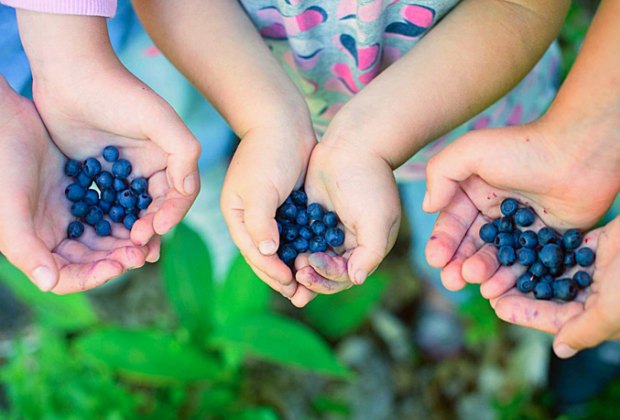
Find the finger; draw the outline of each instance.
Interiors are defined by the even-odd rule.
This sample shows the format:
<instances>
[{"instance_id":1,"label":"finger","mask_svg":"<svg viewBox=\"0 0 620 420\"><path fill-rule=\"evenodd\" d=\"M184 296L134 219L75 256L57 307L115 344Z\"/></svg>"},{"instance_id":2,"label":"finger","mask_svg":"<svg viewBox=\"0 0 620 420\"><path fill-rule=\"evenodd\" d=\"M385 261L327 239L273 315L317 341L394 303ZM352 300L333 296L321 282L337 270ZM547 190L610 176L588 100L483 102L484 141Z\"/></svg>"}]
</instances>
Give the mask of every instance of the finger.
<instances>
[{"instance_id":1,"label":"finger","mask_svg":"<svg viewBox=\"0 0 620 420\"><path fill-rule=\"evenodd\" d=\"M146 261L150 263L154 263L158 261L160 257L161 245L161 236L155 236L147 245L148 250L146 258Z\"/></svg>"},{"instance_id":2,"label":"finger","mask_svg":"<svg viewBox=\"0 0 620 420\"><path fill-rule=\"evenodd\" d=\"M576 302L571 302L557 303L552 301L540 300L536 300L529 296L525 296L521 294L509 294L498 299L495 304L495 312L500 319L513 324L535 329L552 334L556 334L567 321L583 312L583 304Z\"/></svg>"},{"instance_id":3,"label":"finger","mask_svg":"<svg viewBox=\"0 0 620 420\"><path fill-rule=\"evenodd\" d=\"M480 292L483 297L487 299L493 299L502 295L514 287L518 278L527 271L527 268L519 264L516 264L511 266L500 266L496 273L492 275L489 279L483 282L480 287Z\"/></svg>"},{"instance_id":4,"label":"finger","mask_svg":"<svg viewBox=\"0 0 620 420\"><path fill-rule=\"evenodd\" d=\"M475 240L471 235L467 235L459 246L451 261L441 270L440 275L443 284L446 289L453 291L458 291L465 287L466 283L462 275L462 267L464 262L476 252L477 248Z\"/></svg>"},{"instance_id":5,"label":"finger","mask_svg":"<svg viewBox=\"0 0 620 420\"><path fill-rule=\"evenodd\" d=\"M159 98L158 106L147 108L153 113L148 119L149 125L145 127L148 137L169 155L167 163L167 174L172 182L172 186L183 195L196 195L200 187L200 179L197 164L201 151L200 143L195 138L176 113L166 102Z\"/></svg>"},{"instance_id":6,"label":"finger","mask_svg":"<svg viewBox=\"0 0 620 420\"><path fill-rule=\"evenodd\" d=\"M69 263L80 264L86 264L101 260L107 259L118 262L125 269L131 269L138 268L144 265L146 256L148 251L146 247L136 247L132 245L123 246L120 240L118 247L104 250L93 250L81 242L73 240L64 240L55 250L56 253L66 259Z\"/></svg>"},{"instance_id":7,"label":"finger","mask_svg":"<svg viewBox=\"0 0 620 420\"><path fill-rule=\"evenodd\" d=\"M350 282L347 267L347 261L344 257L338 256L332 256L323 252L310 254L308 257L308 264L321 276L329 280L340 282Z\"/></svg>"},{"instance_id":8,"label":"finger","mask_svg":"<svg viewBox=\"0 0 620 420\"><path fill-rule=\"evenodd\" d=\"M605 322L606 317L601 317L599 312L595 309L586 310L582 313L567 321L561 328L554 340L553 350L559 358L568 358L574 356L577 352L586 348L594 347L608 339L618 327Z\"/></svg>"},{"instance_id":9,"label":"finger","mask_svg":"<svg viewBox=\"0 0 620 420\"><path fill-rule=\"evenodd\" d=\"M327 279L317 273L312 267L308 266L296 272L295 277L297 282L314 292L322 294L334 294L350 288L353 284L350 282L338 282Z\"/></svg>"},{"instance_id":10,"label":"finger","mask_svg":"<svg viewBox=\"0 0 620 420\"><path fill-rule=\"evenodd\" d=\"M17 199L4 201L4 205L0 207L0 238L1 250L8 260L30 278L33 283L42 291L50 291L56 286L59 276L57 264L49 248L37 235L32 222L32 214L26 200Z\"/></svg>"},{"instance_id":11,"label":"finger","mask_svg":"<svg viewBox=\"0 0 620 420\"><path fill-rule=\"evenodd\" d=\"M250 192L243 198L242 196L245 226L255 245L263 255L272 255L276 253L279 245L279 235L277 225L275 219L275 214L279 204L277 191L274 189L268 192L255 190Z\"/></svg>"},{"instance_id":12,"label":"finger","mask_svg":"<svg viewBox=\"0 0 620 420\"><path fill-rule=\"evenodd\" d=\"M477 209L463 191L459 190L455 195L453 200L443 210L436 221L425 251L427 261L432 267L439 268L445 267L455 254L470 227L475 220L479 213Z\"/></svg>"},{"instance_id":13,"label":"finger","mask_svg":"<svg viewBox=\"0 0 620 420\"><path fill-rule=\"evenodd\" d=\"M283 285L287 285L294 281L291 270L284 264L277 255L266 256L261 254L245 229L245 225L243 221L243 212L238 210L232 210L225 208L223 213L231 234L233 241L249 263L264 273L266 277L278 282Z\"/></svg>"},{"instance_id":14,"label":"finger","mask_svg":"<svg viewBox=\"0 0 620 420\"><path fill-rule=\"evenodd\" d=\"M277 292L288 299L291 299L294 295L299 286L297 282L293 281L288 284L283 284L275 280L270 277L264 272L255 266L248 262L248 264L259 278L264 282L270 287Z\"/></svg>"},{"instance_id":15,"label":"finger","mask_svg":"<svg viewBox=\"0 0 620 420\"><path fill-rule=\"evenodd\" d=\"M494 245L486 244L463 263L462 274L465 281L472 284L481 284L493 276L499 268L499 263L497 259L497 249Z\"/></svg>"},{"instance_id":16,"label":"finger","mask_svg":"<svg viewBox=\"0 0 620 420\"><path fill-rule=\"evenodd\" d=\"M153 229L156 234L161 236L167 233L175 226L182 221L193 203L193 198L189 198L186 196L181 196L176 190L171 190L167 196L161 207L155 214L153 220Z\"/></svg>"},{"instance_id":17,"label":"finger","mask_svg":"<svg viewBox=\"0 0 620 420\"><path fill-rule=\"evenodd\" d=\"M312 300L318 295L314 292L308 289L304 285L299 285L295 293L291 299L291 303L298 308L302 308L308 304Z\"/></svg>"},{"instance_id":18,"label":"finger","mask_svg":"<svg viewBox=\"0 0 620 420\"><path fill-rule=\"evenodd\" d=\"M74 293L92 289L100 286L123 273L123 269L122 265L115 261L109 260L101 260L99 261L82 264L67 264L60 269L60 276L57 284L52 291L56 294L63 294Z\"/></svg>"}]
</instances>

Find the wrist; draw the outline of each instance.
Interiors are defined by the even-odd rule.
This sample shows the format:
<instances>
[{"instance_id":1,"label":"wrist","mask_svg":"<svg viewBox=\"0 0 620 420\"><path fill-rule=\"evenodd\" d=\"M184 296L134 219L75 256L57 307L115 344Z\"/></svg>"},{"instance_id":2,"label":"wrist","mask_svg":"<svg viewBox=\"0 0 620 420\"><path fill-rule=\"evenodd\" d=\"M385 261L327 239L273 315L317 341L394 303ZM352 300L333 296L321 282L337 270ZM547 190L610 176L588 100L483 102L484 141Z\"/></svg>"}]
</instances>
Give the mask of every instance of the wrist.
<instances>
[{"instance_id":1,"label":"wrist","mask_svg":"<svg viewBox=\"0 0 620 420\"><path fill-rule=\"evenodd\" d=\"M96 72L103 72L112 65L118 65L118 61L111 47L107 30L106 19L102 17L48 14L18 9L17 14L21 40L29 59L34 81L40 83L59 80L75 81L75 77L81 74L92 74Z\"/></svg>"}]
</instances>

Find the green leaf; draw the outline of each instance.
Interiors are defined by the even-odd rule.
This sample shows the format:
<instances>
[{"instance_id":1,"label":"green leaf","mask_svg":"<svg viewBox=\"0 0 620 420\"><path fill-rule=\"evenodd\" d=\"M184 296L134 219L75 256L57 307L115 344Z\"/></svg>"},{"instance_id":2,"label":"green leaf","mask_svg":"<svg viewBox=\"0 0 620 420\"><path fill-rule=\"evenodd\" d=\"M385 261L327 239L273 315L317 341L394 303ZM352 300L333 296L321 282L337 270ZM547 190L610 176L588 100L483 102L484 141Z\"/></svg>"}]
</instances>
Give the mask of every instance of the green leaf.
<instances>
[{"instance_id":1,"label":"green leaf","mask_svg":"<svg viewBox=\"0 0 620 420\"><path fill-rule=\"evenodd\" d=\"M274 314L263 314L232 321L225 326L217 329L212 339L213 344L238 348L250 356L277 363L306 370L325 375L346 378L351 376L350 371L340 363L320 336L299 322Z\"/></svg>"},{"instance_id":2,"label":"green leaf","mask_svg":"<svg viewBox=\"0 0 620 420\"><path fill-rule=\"evenodd\" d=\"M388 283L388 277L380 272L374 272L365 282L363 286L358 286L333 295L318 295L304 310L307 321L325 335L330 338L338 338L357 330L366 319L368 315L378 304Z\"/></svg>"},{"instance_id":3,"label":"green leaf","mask_svg":"<svg viewBox=\"0 0 620 420\"><path fill-rule=\"evenodd\" d=\"M75 343L75 349L84 357L93 358L122 374L131 380L156 384L162 384L215 379L221 374L217 363L214 359L198 350L190 344L182 343L172 336L157 330L137 330L109 327L96 330L78 338Z\"/></svg>"},{"instance_id":4,"label":"green leaf","mask_svg":"<svg viewBox=\"0 0 620 420\"><path fill-rule=\"evenodd\" d=\"M85 294L57 295L50 293L42 293L24 274L5 259L0 258L0 279L11 291L15 297L26 304L34 310L39 321L43 324L66 330L75 330L93 325L98 321L96 313Z\"/></svg>"},{"instance_id":5,"label":"green leaf","mask_svg":"<svg viewBox=\"0 0 620 420\"><path fill-rule=\"evenodd\" d=\"M205 243L197 233L184 224L179 224L176 229L173 236L166 245L162 254L163 277L165 290L169 300L179 316L181 322L190 332L195 337L202 337L208 333L214 324L214 294L215 290L211 257Z\"/></svg>"},{"instance_id":6,"label":"green leaf","mask_svg":"<svg viewBox=\"0 0 620 420\"><path fill-rule=\"evenodd\" d=\"M262 281L255 274L245 260L242 255L239 255L232 266L225 281L218 285L218 290L216 304L216 316L217 324L221 326L227 322L245 316L250 316L267 311L270 297L272 293L270 288Z\"/></svg>"}]
</instances>

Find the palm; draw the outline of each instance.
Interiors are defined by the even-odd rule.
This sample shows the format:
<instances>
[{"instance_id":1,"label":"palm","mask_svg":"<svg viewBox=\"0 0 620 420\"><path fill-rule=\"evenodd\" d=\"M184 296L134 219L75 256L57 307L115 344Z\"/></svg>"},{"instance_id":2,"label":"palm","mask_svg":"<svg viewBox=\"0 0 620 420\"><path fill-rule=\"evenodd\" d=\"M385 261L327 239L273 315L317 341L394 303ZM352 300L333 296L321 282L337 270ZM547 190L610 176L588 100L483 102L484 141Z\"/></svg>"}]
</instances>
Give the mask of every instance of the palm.
<instances>
[{"instance_id":1,"label":"palm","mask_svg":"<svg viewBox=\"0 0 620 420\"><path fill-rule=\"evenodd\" d=\"M66 227L72 219L69 209L69 204L64 195L64 190L70 181L63 173L65 158L50 140L33 106L24 100L20 117L9 128L7 134L8 143L4 152L10 151L10 157L5 152L2 160L10 158L11 164L3 174L4 185L10 185L12 199L5 202L5 211L16 216L15 224L12 229L18 229L22 226L32 226L36 235L52 253L60 273L60 279L53 291L57 293L69 293L94 288L128 269L142 266L149 252L149 247L135 247L128 238L128 234L119 229L114 231L112 236L104 238L97 237L91 228L78 241L67 239ZM19 244L5 244L9 246L19 246Z\"/></svg>"}]
</instances>

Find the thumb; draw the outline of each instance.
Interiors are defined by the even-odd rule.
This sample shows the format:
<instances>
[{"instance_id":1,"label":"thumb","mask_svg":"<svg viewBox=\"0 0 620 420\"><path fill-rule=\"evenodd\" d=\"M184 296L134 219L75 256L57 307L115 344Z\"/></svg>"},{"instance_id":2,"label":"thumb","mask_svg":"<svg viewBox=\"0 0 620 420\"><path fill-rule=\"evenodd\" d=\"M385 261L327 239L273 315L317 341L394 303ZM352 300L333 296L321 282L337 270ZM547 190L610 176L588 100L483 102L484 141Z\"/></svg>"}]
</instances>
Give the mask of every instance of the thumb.
<instances>
[{"instance_id":1,"label":"thumb","mask_svg":"<svg viewBox=\"0 0 620 420\"><path fill-rule=\"evenodd\" d=\"M554 339L554 351L559 358L569 358L575 355L579 351L584 349L593 347L608 339L614 330L614 326L604 321L604 318L600 316L596 310L590 309L571 319L564 325Z\"/></svg>"},{"instance_id":2,"label":"thumb","mask_svg":"<svg viewBox=\"0 0 620 420\"><path fill-rule=\"evenodd\" d=\"M20 210L17 205L14 209L1 209L0 218L3 222L0 225L0 249L9 261L30 278L32 282L45 292L53 289L58 282L59 276L57 265L55 260L47 245L36 235L32 221L24 218L24 214L30 214L30 209L23 205Z\"/></svg>"},{"instance_id":3,"label":"thumb","mask_svg":"<svg viewBox=\"0 0 620 420\"><path fill-rule=\"evenodd\" d=\"M394 244L400 224L400 219L388 224L377 223L375 218L370 218L367 220L362 220L358 225L359 227L356 232L357 245L353 250L348 261L348 272L351 282L357 285L363 284L367 277L375 271Z\"/></svg>"},{"instance_id":4,"label":"thumb","mask_svg":"<svg viewBox=\"0 0 620 420\"><path fill-rule=\"evenodd\" d=\"M266 256L275 254L279 245L279 233L275 219L275 215L278 205L278 198L277 194L264 194L264 191L253 190L248 196L243 198L244 216L244 223L249 235L261 254Z\"/></svg>"},{"instance_id":5,"label":"thumb","mask_svg":"<svg viewBox=\"0 0 620 420\"><path fill-rule=\"evenodd\" d=\"M147 133L148 137L168 154L168 174L174 188L182 194L187 195L192 195L198 192L200 184L198 169L198 161L201 151L200 144L170 105L166 103L163 99L159 98L160 103L158 107L154 107L153 114L149 118L149 127Z\"/></svg>"},{"instance_id":6,"label":"thumb","mask_svg":"<svg viewBox=\"0 0 620 420\"><path fill-rule=\"evenodd\" d=\"M481 145L485 131L469 133L461 137L432 158L428 163L426 171L427 191L422 204L423 210L429 213L433 213L439 211L447 206L459 189L458 183L477 173L477 166L487 157L488 153Z\"/></svg>"}]
</instances>

